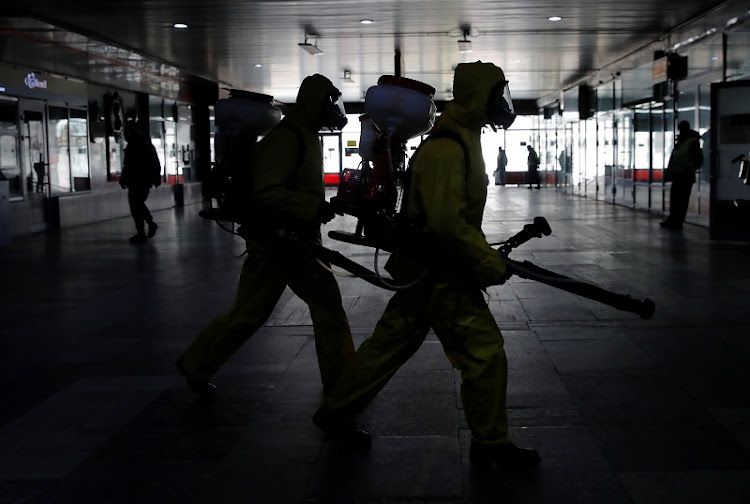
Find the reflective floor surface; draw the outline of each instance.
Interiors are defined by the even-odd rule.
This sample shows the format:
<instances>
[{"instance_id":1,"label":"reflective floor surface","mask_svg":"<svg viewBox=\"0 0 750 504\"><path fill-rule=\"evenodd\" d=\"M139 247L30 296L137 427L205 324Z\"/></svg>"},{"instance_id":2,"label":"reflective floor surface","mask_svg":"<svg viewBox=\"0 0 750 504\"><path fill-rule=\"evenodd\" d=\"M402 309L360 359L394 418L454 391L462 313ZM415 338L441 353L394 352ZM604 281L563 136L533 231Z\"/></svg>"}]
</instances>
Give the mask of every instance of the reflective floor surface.
<instances>
[{"instance_id":1,"label":"reflective floor surface","mask_svg":"<svg viewBox=\"0 0 750 504\"><path fill-rule=\"evenodd\" d=\"M540 468L526 475L473 468L468 460L469 434L458 395L459 380L433 334L358 420L374 437L370 453L351 453L326 440L311 421L322 394L307 307L287 291L269 321L215 376L220 398L211 408L197 405L174 366L175 358L197 332L232 302L244 246L213 223L199 218L197 206L155 212L159 233L145 245L130 245L133 226L129 218L16 239L0 252L0 503L160 503L423 503L667 504L750 503L750 245L710 242L707 229L687 224L681 232L659 228L659 216L554 192L491 186L483 229L491 243L505 240L538 215L550 221L552 235L524 243L510 255L619 293L655 300L657 313L648 320L537 282L514 277L507 285L489 288L487 300L504 334L510 369L508 396L511 434L516 443L538 449L542 457ZM354 278L338 277L357 345L370 334L391 293ZM374 249L325 240L328 245L371 268ZM353 218L340 216L325 228L354 231Z\"/></svg>"}]
</instances>

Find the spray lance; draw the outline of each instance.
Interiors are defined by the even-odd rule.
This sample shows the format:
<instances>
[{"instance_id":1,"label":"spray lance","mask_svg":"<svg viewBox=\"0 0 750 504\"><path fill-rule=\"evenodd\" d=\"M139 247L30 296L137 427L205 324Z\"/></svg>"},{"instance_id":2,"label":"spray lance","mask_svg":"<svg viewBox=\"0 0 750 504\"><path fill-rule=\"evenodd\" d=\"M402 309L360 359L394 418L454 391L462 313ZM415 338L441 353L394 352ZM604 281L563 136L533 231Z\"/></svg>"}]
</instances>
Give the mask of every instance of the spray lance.
<instances>
[{"instance_id":1,"label":"spray lance","mask_svg":"<svg viewBox=\"0 0 750 504\"><path fill-rule=\"evenodd\" d=\"M626 295L615 293L593 284L573 279L540 267L528 261L519 262L508 258L508 254L517 247L533 238L539 238L551 235L551 228L544 217L536 217L532 223L525 225L521 231L504 242L498 248L498 252L503 255L507 263L506 267L511 274L522 278L536 281L584 297L606 304L620 310L634 313L645 319L651 318L655 310L655 304L651 299L638 300Z\"/></svg>"}]
</instances>

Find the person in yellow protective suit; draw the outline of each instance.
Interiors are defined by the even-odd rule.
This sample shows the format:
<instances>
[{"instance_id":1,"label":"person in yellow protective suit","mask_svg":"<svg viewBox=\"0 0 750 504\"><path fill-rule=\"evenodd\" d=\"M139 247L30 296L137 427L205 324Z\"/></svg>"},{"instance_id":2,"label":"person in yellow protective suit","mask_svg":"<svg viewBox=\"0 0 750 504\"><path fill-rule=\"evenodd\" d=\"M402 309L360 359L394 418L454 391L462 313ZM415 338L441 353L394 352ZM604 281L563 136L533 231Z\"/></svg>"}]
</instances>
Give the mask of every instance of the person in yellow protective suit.
<instances>
[{"instance_id":1,"label":"person in yellow protective suit","mask_svg":"<svg viewBox=\"0 0 750 504\"><path fill-rule=\"evenodd\" d=\"M251 166L253 211L244 219L238 233L246 239L247 257L242 268L235 300L227 312L218 316L203 329L178 358L177 367L186 378L189 386L201 400L214 400L217 388L209 381L225 361L266 322L287 286L308 305L313 325L318 362L324 390L331 389L339 377L345 362L354 355L354 348L338 285L332 273L323 266L295 240L285 240L278 237L292 235L320 243L320 224L331 220L334 216L330 203L325 200L321 146L318 133L321 128L340 129L347 123L340 92L326 77L316 74L304 79L299 89L295 106L255 147Z\"/></svg>"},{"instance_id":2,"label":"person in yellow protective suit","mask_svg":"<svg viewBox=\"0 0 750 504\"><path fill-rule=\"evenodd\" d=\"M331 437L360 448L369 448L369 435L355 428L354 416L365 408L394 374L416 352L432 327L453 366L461 371L461 396L472 437L470 452L471 461L478 464L495 462L507 468L526 469L536 466L540 460L537 451L519 448L509 441L506 407L507 364L502 335L484 299L483 288L506 282L509 275L504 257L489 245L481 229L487 191L480 135L483 125L508 127L515 117L503 71L489 62L459 63L454 74L453 101L448 103L433 130L414 155L407 199L407 212L411 221L421 223L426 229L428 244L421 250L407 250L392 254L385 268L399 283L413 281L430 266L432 273L415 287L395 292L371 337L363 342L326 401L313 417L314 423Z\"/></svg>"}]
</instances>

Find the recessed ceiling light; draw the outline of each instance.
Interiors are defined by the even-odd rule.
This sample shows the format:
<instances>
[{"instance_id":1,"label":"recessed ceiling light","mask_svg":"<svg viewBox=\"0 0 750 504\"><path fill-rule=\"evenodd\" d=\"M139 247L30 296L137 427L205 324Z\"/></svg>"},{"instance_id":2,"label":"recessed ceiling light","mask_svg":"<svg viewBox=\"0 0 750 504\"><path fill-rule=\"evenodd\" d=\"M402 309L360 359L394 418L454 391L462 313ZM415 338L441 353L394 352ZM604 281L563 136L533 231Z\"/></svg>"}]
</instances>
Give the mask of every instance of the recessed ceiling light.
<instances>
[{"instance_id":1,"label":"recessed ceiling light","mask_svg":"<svg viewBox=\"0 0 750 504\"><path fill-rule=\"evenodd\" d=\"M524 61L521 59L520 59L513 60L513 63L521 63Z\"/></svg>"},{"instance_id":2,"label":"recessed ceiling light","mask_svg":"<svg viewBox=\"0 0 750 504\"><path fill-rule=\"evenodd\" d=\"M558 22L556 21L561 21L563 18L560 16L552 16L548 18L549 21Z\"/></svg>"},{"instance_id":3,"label":"recessed ceiling light","mask_svg":"<svg viewBox=\"0 0 750 504\"><path fill-rule=\"evenodd\" d=\"M262 66L262 64L261 63L257 63L253 66L256 68L261 68Z\"/></svg>"},{"instance_id":4,"label":"recessed ceiling light","mask_svg":"<svg viewBox=\"0 0 750 504\"><path fill-rule=\"evenodd\" d=\"M375 22L374 20L370 19L362 19L358 21L360 22L358 23L363 24L374 24Z\"/></svg>"},{"instance_id":5,"label":"recessed ceiling light","mask_svg":"<svg viewBox=\"0 0 750 504\"><path fill-rule=\"evenodd\" d=\"M188 25L184 23L175 23L173 26L174 28L179 29L184 29L188 28Z\"/></svg>"}]
</instances>

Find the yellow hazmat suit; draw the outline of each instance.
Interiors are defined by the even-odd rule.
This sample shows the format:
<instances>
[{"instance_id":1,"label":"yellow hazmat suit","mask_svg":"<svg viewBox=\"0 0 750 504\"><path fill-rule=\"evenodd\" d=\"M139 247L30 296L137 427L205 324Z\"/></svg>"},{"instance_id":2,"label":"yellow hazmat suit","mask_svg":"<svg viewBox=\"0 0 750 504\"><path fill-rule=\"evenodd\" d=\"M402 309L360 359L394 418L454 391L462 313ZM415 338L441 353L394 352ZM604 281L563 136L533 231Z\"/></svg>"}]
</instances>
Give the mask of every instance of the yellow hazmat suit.
<instances>
[{"instance_id":1,"label":"yellow hazmat suit","mask_svg":"<svg viewBox=\"0 0 750 504\"><path fill-rule=\"evenodd\" d=\"M493 89L506 81L502 69L488 63L477 62L457 65L454 77L454 100L448 104L433 130L434 139L424 141L411 164L412 173L408 197L408 216L427 225L430 246L391 256L386 269L400 282L415 279L432 262L433 274L415 288L398 292L392 297L371 338L365 341L333 390L325 410L343 415L356 413L365 408L404 362L413 355L433 328L453 366L461 371L462 383L461 392L467 420L475 443L491 445L508 443L506 408L507 363L501 333L483 297L483 288L505 281L505 259L487 243L481 225L487 190L480 138L481 128L490 122L487 111L488 100ZM438 137L444 130L460 137L468 152L455 140Z\"/></svg>"},{"instance_id":2,"label":"yellow hazmat suit","mask_svg":"<svg viewBox=\"0 0 750 504\"><path fill-rule=\"evenodd\" d=\"M320 224L316 217L326 202L322 165L322 153L318 135L322 122L323 104L331 94L339 92L327 78L316 74L302 81L295 105L278 125L271 130L256 146L252 162L253 200L257 221L243 224L242 234L246 239L247 257L243 265L235 300L227 312L217 317L202 330L181 356L179 362L190 382L207 382L227 359L266 322L287 286L308 305L314 329L316 350L324 389L330 389L339 377L344 364L354 353L349 324L343 307L339 288L334 276L309 254L272 236L274 229L284 228L311 239L320 241ZM298 149L305 149L301 157Z\"/></svg>"}]
</instances>

